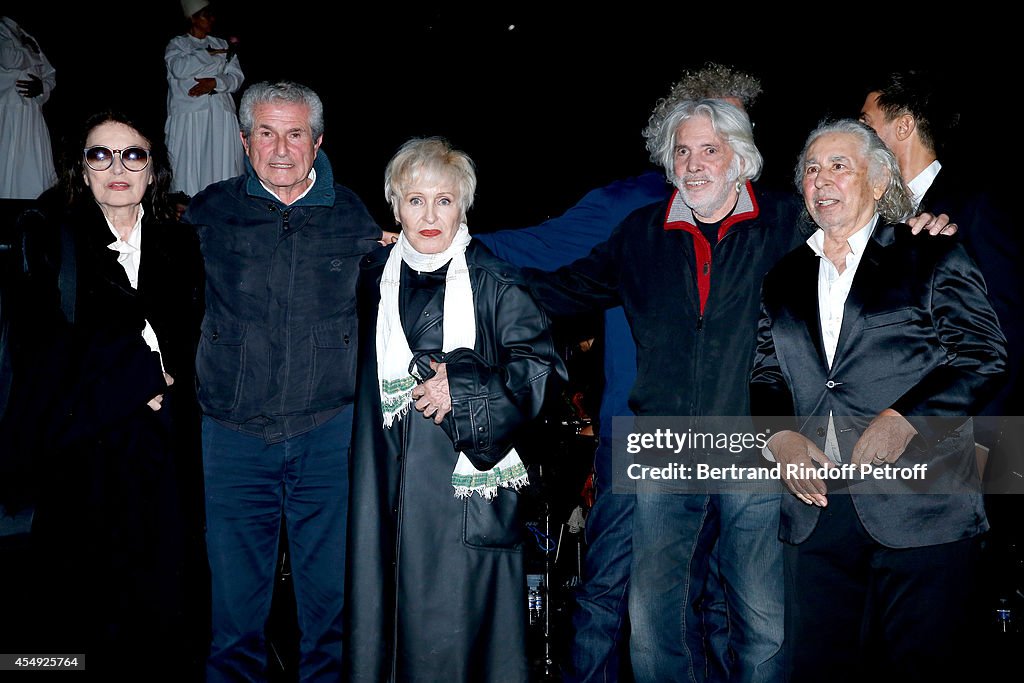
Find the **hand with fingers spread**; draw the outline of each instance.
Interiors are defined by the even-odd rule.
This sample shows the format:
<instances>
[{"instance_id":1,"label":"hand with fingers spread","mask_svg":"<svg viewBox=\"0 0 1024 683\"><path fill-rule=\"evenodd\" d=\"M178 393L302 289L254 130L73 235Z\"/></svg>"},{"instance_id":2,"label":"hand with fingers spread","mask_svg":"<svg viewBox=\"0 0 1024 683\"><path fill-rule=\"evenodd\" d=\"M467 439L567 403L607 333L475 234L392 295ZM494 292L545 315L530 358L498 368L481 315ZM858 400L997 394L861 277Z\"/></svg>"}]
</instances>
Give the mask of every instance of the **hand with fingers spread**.
<instances>
[{"instance_id":1,"label":"hand with fingers spread","mask_svg":"<svg viewBox=\"0 0 1024 683\"><path fill-rule=\"evenodd\" d=\"M16 81L16 88L20 96L27 98L33 98L42 95L44 91L43 83L39 77L33 74L28 74L26 79Z\"/></svg>"},{"instance_id":2,"label":"hand with fingers spread","mask_svg":"<svg viewBox=\"0 0 1024 683\"><path fill-rule=\"evenodd\" d=\"M412 392L415 409L423 413L424 417L432 417L435 424L441 424L445 416L451 411L452 405L446 367L445 363L438 363L430 361L431 369L435 371L434 376L415 387Z\"/></svg>"},{"instance_id":3,"label":"hand with fingers spread","mask_svg":"<svg viewBox=\"0 0 1024 683\"><path fill-rule=\"evenodd\" d=\"M915 429L904 417L894 410L886 409L873 419L860 437L853 450L851 463L856 467L867 464L878 467L896 462L901 456L910 442L917 433Z\"/></svg>"},{"instance_id":4,"label":"hand with fingers spread","mask_svg":"<svg viewBox=\"0 0 1024 683\"><path fill-rule=\"evenodd\" d=\"M804 503L821 507L827 506L827 487L823 481L812 472L820 467L831 468L834 464L813 442L797 432L791 431L777 432L770 440L768 446L781 468L782 479L789 490ZM787 476L787 468L790 464L800 468L800 473L805 476Z\"/></svg>"},{"instance_id":5,"label":"hand with fingers spread","mask_svg":"<svg viewBox=\"0 0 1024 683\"><path fill-rule=\"evenodd\" d=\"M940 235L949 236L955 235L958 229L957 224L950 222L949 216L945 214L933 215L923 211L922 213L907 220L907 225L909 225L913 234L917 235L923 231L927 231L929 235L934 236Z\"/></svg>"},{"instance_id":6,"label":"hand with fingers spread","mask_svg":"<svg viewBox=\"0 0 1024 683\"><path fill-rule=\"evenodd\" d=\"M188 90L188 95L192 97L198 97L209 94L215 91L216 85L216 78L205 77L201 78L193 78L197 83Z\"/></svg>"}]
</instances>

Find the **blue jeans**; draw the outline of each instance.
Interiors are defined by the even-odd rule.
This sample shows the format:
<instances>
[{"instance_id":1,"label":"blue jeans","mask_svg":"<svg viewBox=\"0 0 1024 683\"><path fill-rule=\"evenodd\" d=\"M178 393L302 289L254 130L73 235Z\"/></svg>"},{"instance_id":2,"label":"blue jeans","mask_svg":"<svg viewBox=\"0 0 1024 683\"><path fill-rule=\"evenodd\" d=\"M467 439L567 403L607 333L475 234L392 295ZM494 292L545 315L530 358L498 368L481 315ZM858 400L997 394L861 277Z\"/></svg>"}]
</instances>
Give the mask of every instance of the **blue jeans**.
<instances>
[{"instance_id":1,"label":"blue jeans","mask_svg":"<svg viewBox=\"0 0 1024 683\"><path fill-rule=\"evenodd\" d=\"M612 493L612 441L602 436L595 454L596 499L586 521L585 533L588 546L584 562L582 582L576 594L577 605L573 615L574 639L572 650L573 671L564 676L567 683L586 682L613 682L619 679L622 652L627 635L627 593L631 560L633 507L635 499L632 494Z\"/></svg>"},{"instance_id":2,"label":"blue jeans","mask_svg":"<svg viewBox=\"0 0 1024 683\"><path fill-rule=\"evenodd\" d=\"M352 406L313 430L273 445L260 438L236 431L203 417L203 450L207 527L207 542L212 582L212 644L207 666L207 682L266 680L266 647L264 631L272 600L282 515L286 525L300 638L299 674L302 681L340 680L348 481L348 454L351 438Z\"/></svg>"},{"instance_id":3,"label":"blue jeans","mask_svg":"<svg viewBox=\"0 0 1024 683\"><path fill-rule=\"evenodd\" d=\"M711 551L717 541L719 570L725 594L729 627L729 681L774 683L783 679L782 649L784 625L782 543L777 540L780 494L697 494L659 493L655 487L640 486L637 493L633 532L633 558L629 604L632 633L629 650L637 683L675 681L698 683L717 679L706 652L700 603L709 571Z\"/></svg>"},{"instance_id":4,"label":"blue jeans","mask_svg":"<svg viewBox=\"0 0 1024 683\"><path fill-rule=\"evenodd\" d=\"M701 614L705 643L705 651L708 662L708 681L729 681L728 674L732 666L729 637L730 627L726 596L720 573L717 542L709 556L709 565L707 578L705 582L699 608Z\"/></svg>"}]
</instances>

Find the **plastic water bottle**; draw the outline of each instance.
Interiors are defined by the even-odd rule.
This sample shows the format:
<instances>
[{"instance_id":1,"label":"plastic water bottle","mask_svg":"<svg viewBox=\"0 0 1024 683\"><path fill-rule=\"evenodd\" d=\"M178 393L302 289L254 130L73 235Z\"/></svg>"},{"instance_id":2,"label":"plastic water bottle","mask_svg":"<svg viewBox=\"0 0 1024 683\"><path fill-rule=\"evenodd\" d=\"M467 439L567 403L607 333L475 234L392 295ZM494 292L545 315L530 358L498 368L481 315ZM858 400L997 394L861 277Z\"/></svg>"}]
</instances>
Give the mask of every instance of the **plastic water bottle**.
<instances>
[{"instance_id":1,"label":"plastic water bottle","mask_svg":"<svg viewBox=\"0 0 1024 683\"><path fill-rule=\"evenodd\" d=\"M1007 598L1000 598L994 616L995 616L996 628L998 632L1007 633L1015 632L1014 612Z\"/></svg>"},{"instance_id":2,"label":"plastic water bottle","mask_svg":"<svg viewBox=\"0 0 1024 683\"><path fill-rule=\"evenodd\" d=\"M543 622L545 596L544 598L545 588L544 583L541 583L536 591L536 598L535 602L536 614L536 622Z\"/></svg>"}]
</instances>

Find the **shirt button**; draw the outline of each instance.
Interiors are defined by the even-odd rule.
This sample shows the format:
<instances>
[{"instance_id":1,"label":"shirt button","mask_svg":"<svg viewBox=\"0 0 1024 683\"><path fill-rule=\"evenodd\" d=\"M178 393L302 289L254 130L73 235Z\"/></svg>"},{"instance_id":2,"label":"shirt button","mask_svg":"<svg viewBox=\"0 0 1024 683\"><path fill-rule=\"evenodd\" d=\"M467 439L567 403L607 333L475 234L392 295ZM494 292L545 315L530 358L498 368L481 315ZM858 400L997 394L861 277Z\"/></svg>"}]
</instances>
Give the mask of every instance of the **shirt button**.
<instances>
[{"instance_id":1,"label":"shirt button","mask_svg":"<svg viewBox=\"0 0 1024 683\"><path fill-rule=\"evenodd\" d=\"M825 383L825 386L829 389L833 389L839 384L832 380L830 380Z\"/></svg>"}]
</instances>

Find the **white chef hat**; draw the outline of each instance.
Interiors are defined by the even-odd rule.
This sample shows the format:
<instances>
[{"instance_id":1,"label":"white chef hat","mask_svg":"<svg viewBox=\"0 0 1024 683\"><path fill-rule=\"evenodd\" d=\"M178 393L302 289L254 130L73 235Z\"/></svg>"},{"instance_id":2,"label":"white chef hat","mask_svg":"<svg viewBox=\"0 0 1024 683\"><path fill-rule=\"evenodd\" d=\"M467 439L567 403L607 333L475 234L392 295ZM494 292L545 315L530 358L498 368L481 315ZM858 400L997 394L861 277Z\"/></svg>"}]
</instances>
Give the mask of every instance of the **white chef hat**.
<instances>
[{"instance_id":1,"label":"white chef hat","mask_svg":"<svg viewBox=\"0 0 1024 683\"><path fill-rule=\"evenodd\" d=\"M181 0L182 9L186 18L192 17L193 15L209 5L208 0Z\"/></svg>"}]
</instances>

